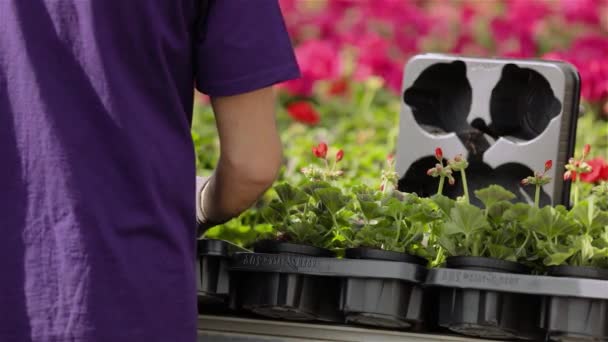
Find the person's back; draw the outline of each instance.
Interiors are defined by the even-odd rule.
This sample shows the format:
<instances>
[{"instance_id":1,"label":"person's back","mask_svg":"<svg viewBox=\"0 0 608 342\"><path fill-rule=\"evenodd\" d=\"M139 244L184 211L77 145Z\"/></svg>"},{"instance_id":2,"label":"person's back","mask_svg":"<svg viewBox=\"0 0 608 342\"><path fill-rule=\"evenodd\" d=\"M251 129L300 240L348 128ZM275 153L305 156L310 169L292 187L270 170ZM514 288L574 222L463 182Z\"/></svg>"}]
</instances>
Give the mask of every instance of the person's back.
<instances>
[{"instance_id":1,"label":"person's back","mask_svg":"<svg viewBox=\"0 0 608 342\"><path fill-rule=\"evenodd\" d=\"M289 45L275 0L210 0L209 19L200 21L201 0L1 0L0 9L0 221L0 342L106 341L195 341L196 307L194 271L195 235L194 212L195 167L190 127L194 83L212 96L228 96L252 90L298 75Z\"/></svg>"}]
</instances>

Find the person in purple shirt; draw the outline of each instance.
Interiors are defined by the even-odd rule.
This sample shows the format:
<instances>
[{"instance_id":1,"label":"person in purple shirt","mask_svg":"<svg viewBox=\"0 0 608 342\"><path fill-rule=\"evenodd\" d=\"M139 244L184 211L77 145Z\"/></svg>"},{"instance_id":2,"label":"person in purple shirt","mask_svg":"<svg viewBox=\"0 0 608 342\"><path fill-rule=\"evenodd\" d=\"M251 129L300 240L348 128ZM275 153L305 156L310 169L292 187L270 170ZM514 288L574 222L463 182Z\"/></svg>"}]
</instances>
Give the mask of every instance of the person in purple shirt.
<instances>
[{"instance_id":1,"label":"person in purple shirt","mask_svg":"<svg viewBox=\"0 0 608 342\"><path fill-rule=\"evenodd\" d=\"M250 206L274 181L281 161L281 148L275 125L275 99L271 85L300 76L277 0L0 0L0 342L124 342L195 342L197 318L195 278L196 203L203 228L230 219ZM222 152L215 173L196 195L195 158L190 132L194 85L212 98Z\"/></svg>"}]
</instances>

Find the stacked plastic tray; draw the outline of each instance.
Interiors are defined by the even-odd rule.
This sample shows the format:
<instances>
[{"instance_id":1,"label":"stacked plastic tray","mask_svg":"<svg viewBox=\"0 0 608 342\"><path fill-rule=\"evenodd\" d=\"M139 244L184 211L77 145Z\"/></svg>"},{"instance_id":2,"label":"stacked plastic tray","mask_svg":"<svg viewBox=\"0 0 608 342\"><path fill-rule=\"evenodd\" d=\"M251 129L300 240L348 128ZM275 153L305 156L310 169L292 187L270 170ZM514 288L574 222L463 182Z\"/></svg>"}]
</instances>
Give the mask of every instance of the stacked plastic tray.
<instances>
[{"instance_id":1,"label":"stacked plastic tray","mask_svg":"<svg viewBox=\"0 0 608 342\"><path fill-rule=\"evenodd\" d=\"M559 62L507 59L486 59L424 53L413 58L407 64L404 76L396 168L400 178L399 187L401 191L415 192L422 196L435 194L437 190L437 181L424 173L436 163L433 154L435 147L441 147L446 158L461 154L471 162L467 173L470 191L496 183L512 191L523 201L533 201L532 189L522 187L519 182L536 170L541 171L546 160L551 159L557 167L550 171L556 181L544 186L541 204L567 204L569 190L561 180L562 166L572 154L579 107L580 80L577 72L571 65ZM445 189L444 194L453 197L463 194L457 176L456 185Z\"/></svg>"}]
</instances>

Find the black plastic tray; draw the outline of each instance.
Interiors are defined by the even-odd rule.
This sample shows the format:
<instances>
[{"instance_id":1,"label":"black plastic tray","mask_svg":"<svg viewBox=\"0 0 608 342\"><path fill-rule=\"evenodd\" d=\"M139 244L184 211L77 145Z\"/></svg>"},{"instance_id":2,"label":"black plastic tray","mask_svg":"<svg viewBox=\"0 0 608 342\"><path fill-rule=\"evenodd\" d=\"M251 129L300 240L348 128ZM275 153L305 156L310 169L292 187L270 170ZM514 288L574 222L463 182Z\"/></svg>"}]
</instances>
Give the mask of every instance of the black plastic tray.
<instances>
[{"instance_id":1,"label":"black plastic tray","mask_svg":"<svg viewBox=\"0 0 608 342\"><path fill-rule=\"evenodd\" d=\"M484 287L469 286L469 282L473 283L485 281L492 283L504 281L510 284L507 277L518 275L514 272L528 272L527 268L521 264L497 259L476 257L452 257L447 259L446 267L463 268L465 269L439 269L431 270L427 279L426 285L439 287L434 291L438 297L435 304L437 325L457 333L469 336L496 339L508 339L539 340L544 334L540 327L540 314L542 306L542 297L523 293L501 292L492 286Z\"/></svg>"},{"instance_id":2,"label":"black plastic tray","mask_svg":"<svg viewBox=\"0 0 608 342\"><path fill-rule=\"evenodd\" d=\"M499 333L505 332L504 328L508 327L507 333L512 333L511 338L538 340L544 340L545 336L552 340L608 341L608 281L604 280L567 277L543 276L440 268L429 271L426 282L426 287L435 288L441 293L457 293L462 298L469 297L468 301L476 301L481 304L476 308L488 308L488 294L496 304L501 297L503 309L499 310L500 314L492 316L482 315L485 326L495 324ZM473 336L499 338L498 334L482 334L489 331L480 331L470 324L469 329L452 329L453 331ZM454 306L464 305L444 295L438 302ZM473 320L479 320L479 313L474 306L462 312L470 312ZM454 320L456 315L451 311L449 319ZM534 329L529 323L534 323L538 329ZM443 315L440 309L439 316ZM479 294L484 294L485 298ZM513 319L509 317L515 315Z\"/></svg>"},{"instance_id":3,"label":"black plastic tray","mask_svg":"<svg viewBox=\"0 0 608 342\"><path fill-rule=\"evenodd\" d=\"M392 320L376 310L364 310L371 305L379 309L390 303L389 312L397 311L401 320L419 318L422 304L417 296L422 292L403 285L417 283L419 288L426 275L426 268L420 265L380 260L341 259L294 254L246 253L236 253L230 267L233 276L237 278L231 291L231 306L236 309L241 308L267 317L299 321L317 321L366 323L377 326L406 328L412 325L408 323L385 323ZM362 297L366 291L379 291L385 291L386 300L368 298L368 302ZM406 306L396 308L395 300ZM355 311L365 314L355 317Z\"/></svg>"},{"instance_id":4,"label":"black plastic tray","mask_svg":"<svg viewBox=\"0 0 608 342\"><path fill-rule=\"evenodd\" d=\"M416 330L420 328L424 320L424 295L421 285L418 281L408 281L401 279L394 279L363 277L353 277L349 276L342 279L340 309L344 314L347 323L394 329L411 329ZM351 259L357 259L361 261L381 260L385 263L407 263L422 266L426 265L427 261L419 257L401 253L368 248L353 248L345 250L345 257Z\"/></svg>"},{"instance_id":5,"label":"black plastic tray","mask_svg":"<svg viewBox=\"0 0 608 342\"><path fill-rule=\"evenodd\" d=\"M209 313L224 312L228 309L227 300L229 295L230 283L230 275L228 269L230 258L235 252L242 252L246 250L228 242L220 240L208 239L202 239L197 241L197 254L198 256L196 265L197 287L197 294L199 306L199 312Z\"/></svg>"},{"instance_id":6,"label":"black plastic tray","mask_svg":"<svg viewBox=\"0 0 608 342\"><path fill-rule=\"evenodd\" d=\"M543 308L543 319L542 323L547 332L550 339L559 341L564 340L589 341L608 341L608 300L604 299L573 297L549 296L544 298L545 302ZM575 277L579 278L603 280L605 284L604 292L608 292L608 270L586 267L558 266L549 270L550 275L556 277Z\"/></svg>"}]
</instances>

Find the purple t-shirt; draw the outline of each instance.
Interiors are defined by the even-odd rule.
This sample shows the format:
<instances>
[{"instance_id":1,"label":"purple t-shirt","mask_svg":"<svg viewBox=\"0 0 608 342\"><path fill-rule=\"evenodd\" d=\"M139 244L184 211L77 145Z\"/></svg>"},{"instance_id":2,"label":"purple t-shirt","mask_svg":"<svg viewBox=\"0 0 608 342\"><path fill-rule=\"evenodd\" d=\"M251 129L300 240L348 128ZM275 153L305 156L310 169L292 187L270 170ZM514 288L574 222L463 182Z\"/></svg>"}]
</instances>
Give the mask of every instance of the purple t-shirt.
<instances>
[{"instance_id":1,"label":"purple t-shirt","mask_svg":"<svg viewBox=\"0 0 608 342\"><path fill-rule=\"evenodd\" d=\"M195 254L195 162L190 130L194 85L211 96L224 96L246 92L299 76L299 72L276 0L209 0L207 20L197 21L201 0L0 0L0 342L100 341L105 342L194 342L196 337Z\"/></svg>"}]
</instances>

